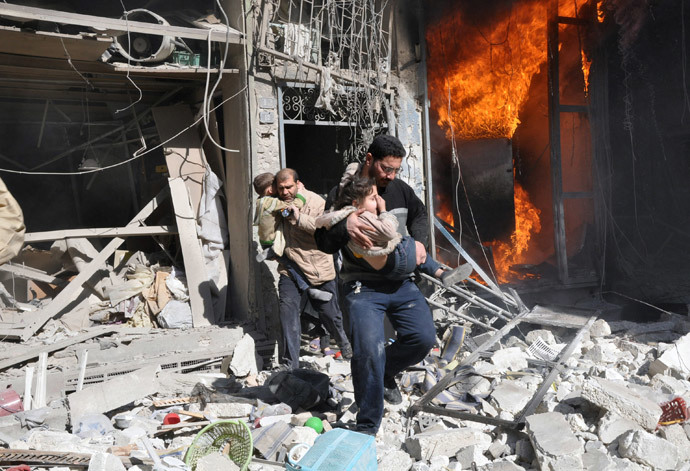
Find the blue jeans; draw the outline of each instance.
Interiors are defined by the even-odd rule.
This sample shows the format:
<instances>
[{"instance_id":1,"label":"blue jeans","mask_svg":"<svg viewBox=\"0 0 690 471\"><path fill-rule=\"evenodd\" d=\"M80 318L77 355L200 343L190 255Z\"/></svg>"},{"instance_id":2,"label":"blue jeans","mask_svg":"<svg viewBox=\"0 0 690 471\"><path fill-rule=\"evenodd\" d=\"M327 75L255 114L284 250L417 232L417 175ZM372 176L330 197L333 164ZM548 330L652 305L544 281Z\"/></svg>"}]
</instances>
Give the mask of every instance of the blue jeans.
<instances>
[{"instance_id":1,"label":"blue jeans","mask_svg":"<svg viewBox=\"0 0 690 471\"><path fill-rule=\"evenodd\" d=\"M424 263L416 266L416 247L415 240L409 236L405 236L388 257L385 265L380 271L380 273L390 279L397 280L401 280L406 278L417 269L422 272L430 276L434 277L437 270L442 266L428 254Z\"/></svg>"},{"instance_id":2,"label":"blue jeans","mask_svg":"<svg viewBox=\"0 0 690 471\"><path fill-rule=\"evenodd\" d=\"M305 289L300 288L299 283L288 276L280 275L278 286L279 290L279 312L282 331L282 362L292 369L299 367L299 358L301 334L301 325L300 318L307 301L309 301L318 314L321 322L326 330L336 341L340 347L348 343L343 324L342 314L338 305L337 289L335 280L329 281L321 285L313 286L305 282L307 288L312 287L332 293L332 298L326 302L308 298Z\"/></svg>"},{"instance_id":3,"label":"blue jeans","mask_svg":"<svg viewBox=\"0 0 690 471\"><path fill-rule=\"evenodd\" d=\"M378 281L346 282L343 287L345 306L348 314L350 334L354 354L351 365L355 399L359 407L357 418L357 431L377 433L383 414L383 401L384 377L391 378L406 368L423 360L435 343L435 328L430 310L425 299L415 284L409 278L401 281ZM384 323L384 315L387 315L397 334L397 340L385 348Z\"/></svg>"}]
</instances>

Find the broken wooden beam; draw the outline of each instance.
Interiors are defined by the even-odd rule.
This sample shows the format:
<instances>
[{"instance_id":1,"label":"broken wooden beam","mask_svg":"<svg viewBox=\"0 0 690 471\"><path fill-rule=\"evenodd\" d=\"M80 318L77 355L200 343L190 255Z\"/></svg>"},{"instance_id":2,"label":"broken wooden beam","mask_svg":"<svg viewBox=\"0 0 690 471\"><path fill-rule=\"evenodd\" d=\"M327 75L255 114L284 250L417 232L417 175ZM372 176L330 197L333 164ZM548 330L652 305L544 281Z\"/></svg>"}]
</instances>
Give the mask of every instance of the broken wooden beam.
<instances>
[{"instance_id":1,"label":"broken wooden beam","mask_svg":"<svg viewBox=\"0 0 690 471\"><path fill-rule=\"evenodd\" d=\"M51 275L41 270L26 266L7 263L0 266L0 272L3 272L11 274L16 277L24 279L42 282L58 286L64 286L67 282L64 280Z\"/></svg>"},{"instance_id":2,"label":"broken wooden beam","mask_svg":"<svg viewBox=\"0 0 690 471\"><path fill-rule=\"evenodd\" d=\"M29 233L25 234L25 243L34 243L51 241L70 238L100 238L121 237L144 236L152 236L176 234L178 229L175 226L163 225L151 226L129 227L109 228L73 229ZM0 271L4 268L0 266Z\"/></svg>"},{"instance_id":3,"label":"broken wooden beam","mask_svg":"<svg viewBox=\"0 0 690 471\"><path fill-rule=\"evenodd\" d=\"M75 336L56 343L42 346L37 348L33 346L29 352L21 354L13 354L12 357L0 360L0 372L10 367L18 365L38 357L42 353L51 353L96 337L112 334L124 328L121 326L107 326L94 328L86 333Z\"/></svg>"},{"instance_id":4,"label":"broken wooden beam","mask_svg":"<svg viewBox=\"0 0 690 471\"><path fill-rule=\"evenodd\" d=\"M24 341L29 338L52 318L58 315L66 308L75 301L84 284L97 272L102 269L108 259L124 242L123 238L115 237L96 257L83 267L83 269L65 288L60 291L48 305L32 314L32 318L29 324L12 329L0 329L0 336L5 336L6 339L17 339ZM147 217L151 215L161 202L169 196L168 192L164 190L151 200L130 222L127 226L137 226L142 225Z\"/></svg>"}]
</instances>

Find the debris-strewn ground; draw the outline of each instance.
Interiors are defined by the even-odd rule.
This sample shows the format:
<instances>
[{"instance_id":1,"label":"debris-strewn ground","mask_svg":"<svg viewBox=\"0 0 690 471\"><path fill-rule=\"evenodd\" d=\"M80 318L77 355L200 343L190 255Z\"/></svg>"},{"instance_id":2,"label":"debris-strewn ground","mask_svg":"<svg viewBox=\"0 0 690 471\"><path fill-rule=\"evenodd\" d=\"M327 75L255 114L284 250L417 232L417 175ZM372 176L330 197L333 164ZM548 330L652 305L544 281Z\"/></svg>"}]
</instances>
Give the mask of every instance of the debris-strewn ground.
<instances>
[{"instance_id":1,"label":"debris-strewn ground","mask_svg":"<svg viewBox=\"0 0 690 471\"><path fill-rule=\"evenodd\" d=\"M491 348L476 354L491 334L447 322L439 330L439 344L424 361L397 378L403 392L403 404L386 406L382 426L375 440L378 470L428 470L461 469L496 470L539 470L690 469L690 425L684 423L688 413L683 400L690 389L690 338L687 317L666 313L658 322L643 324L597 320L583 334L530 415L520 416L579 329L541 326L536 322L520 323ZM5 370L2 380L7 389L0 396L4 416L0 417L0 438L7 450L0 449L0 463L4 466L27 464L33 469L89 469L94 470L187 469L183 460L200 429L227 418L246 423L255 440L249 469L281 469L295 444L312 445L321 432L354 425L356 411L348 361L304 352L301 369L293 373L274 366L270 342L240 326L172 330L123 327L49 353L45 368L34 358ZM465 420L428 412L411 412L421 396L474 351L477 360L460 371L451 385L430 403L436 406L472 414L480 420ZM50 326L25 345L5 344L4 359L74 338L75 334ZM235 469L222 450L196 461L196 469ZM32 409L18 412L29 401L23 384L33 368ZM488 418L505 421L500 425L481 423ZM22 455L20 450L41 451L37 456Z\"/></svg>"}]
</instances>

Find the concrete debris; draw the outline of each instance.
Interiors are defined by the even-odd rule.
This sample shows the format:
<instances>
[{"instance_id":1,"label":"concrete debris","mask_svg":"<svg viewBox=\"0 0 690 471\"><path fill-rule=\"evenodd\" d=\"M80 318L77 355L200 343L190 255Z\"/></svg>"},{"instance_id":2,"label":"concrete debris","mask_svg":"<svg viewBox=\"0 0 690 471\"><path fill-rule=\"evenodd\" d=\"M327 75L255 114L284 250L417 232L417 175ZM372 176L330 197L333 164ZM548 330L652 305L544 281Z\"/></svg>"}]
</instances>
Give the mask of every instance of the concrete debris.
<instances>
[{"instance_id":1,"label":"concrete debris","mask_svg":"<svg viewBox=\"0 0 690 471\"><path fill-rule=\"evenodd\" d=\"M605 415L600 420L598 426L598 437L603 443L607 445L613 442L620 436L629 431L642 430L642 427L637 423L632 420L622 417L611 411L607 411Z\"/></svg>"},{"instance_id":2,"label":"concrete debris","mask_svg":"<svg viewBox=\"0 0 690 471\"><path fill-rule=\"evenodd\" d=\"M605 410L614 412L637 423L646 429L652 431L656 429L662 410L658 404L645 397L641 396L631 389L626 387L626 383L620 383L598 378L590 378L583 383L582 390L582 396L586 399Z\"/></svg>"},{"instance_id":3,"label":"concrete debris","mask_svg":"<svg viewBox=\"0 0 690 471\"><path fill-rule=\"evenodd\" d=\"M583 468L582 456L584 451L581 443L572 432L564 415L555 412L533 415L527 418L527 432L533 445L540 468L556 471L578 470Z\"/></svg>"},{"instance_id":4,"label":"concrete debris","mask_svg":"<svg viewBox=\"0 0 690 471\"><path fill-rule=\"evenodd\" d=\"M27 366L37 372L35 351L49 352L45 377L47 407L0 416L0 438L13 449L82 454L90 458L89 469L101 471L158 469L168 471L185 469L179 460L205 426L224 419L245 423L254 439L252 471L284 469L286 457L298 443L313 447L322 432L355 425L357 413L349 361L306 351L296 371L276 368L273 355L276 344L245 328L191 328L186 331L128 327L77 340L58 323L48 323L42 334L24 345L5 346L0 341L0 359L32 357L8 366L1 385L23 393ZM641 336L658 335L657 326L625 325L640 335L624 338L610 332L621 325L599 320L564 362L556 376L546 378L574 336L572 328L544 326L518 334L514 331L482 353L430 404L462 413L462 419L426 411L412 414L408 408L450 371L494 335L479 328L463 326L464 340L453 354L443 357L443 341L420 363L397 379L404 397L401 405L386 404L384 417L376 439L378 470L435 471L475 469L479 471L562 470L613 470L690 469L690 425L683 422L659 425L662 404L679 397L690 401L690 384L683 370L685 348L690 355L690 341L678 334L667 344L640 341ZM167 306L189 295L181 279L168 272L139 268L128 270L128 282L113 283L108 295L124 305L129 294L144 290L143 303L158 317ZM196 470L234 470L237 466L223 450L199 458ZM538 404L522 413L538 392L544 392ZM506 427L505 422L524 421L525 429ZM77 390L80 368L84 368L82 390ZM452 332L452 326L445 325L437 333ZM160 457L160 465L154 464L152 452ZM139 306L125 306L133 315ZM51 347L64 341L64 349Z\"/></svg>"},{"instance_id":5,"label":"concrete debris","mask_svg":"<svg viewBox=\"0 0 690 471\"><path fill-rule=\"evenodd\" d=\"M629 431L619 439L618 453L623 457L640 464L646 465L659 470L672 470L676 469L678 460L678 450L676 445L662 438L642 430L636 431Z\"/></svg>"},{"instance_id":6,"label":"concrete debris","mask_svg":"<svg viewBox=\"0 0 690 471\"><path fill-rule=\"evenodd\" d=\"M649 366L649 376L652 377L658 374L665 374L670 370L671 373L682 379L687 379L690 374L690 334L687 334L675 342L670 346L653 362Z\"/></svg>"}]
</instances>

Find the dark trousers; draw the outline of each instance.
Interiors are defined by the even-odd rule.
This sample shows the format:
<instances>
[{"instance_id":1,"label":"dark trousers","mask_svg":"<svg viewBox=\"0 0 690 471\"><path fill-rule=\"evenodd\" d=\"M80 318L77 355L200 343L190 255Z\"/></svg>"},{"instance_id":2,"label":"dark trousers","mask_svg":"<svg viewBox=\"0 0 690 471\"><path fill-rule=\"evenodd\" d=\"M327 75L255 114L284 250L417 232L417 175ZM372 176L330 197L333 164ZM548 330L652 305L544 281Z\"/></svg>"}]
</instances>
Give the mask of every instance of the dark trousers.
<instances>
[{"instance_id":1,"label":"dark trousers","mask_svg":"<svg viewBox=\"0 0 690 471\"><path fill-rule=\"evenodd\" d=\"M348 315L350 334L354 354L351 364L352 376L356 401L359 407L357 418L357 430L365 432L377 432L383 415L383 399L384 377L391 378L406 368L419 362L426 356L435 343L435 328L430 310L425 299L417 287L409 278L403 281L355 282L345 282L343 286L344 302ZM397 334L397 339L385 349L384 323L384 315L387 315Z\"/></svg>"},{"instance_id":2,"label":"dark trousers","mask_svg":"<svg viewBox=\"0 0 690 471\"><path fill-rule=\"evenodd\" d=\"M299 358L301 334L301 325L300 318L307 301L311 303L325 329L336 341L341 346L348 344L343 325L342 314L338 306L338 300L336 282L333 280L317 286L308 286L332 293L332 298L326 302L308 298L306 290L300 288L292 278L284 275L280 275L278 286L279 290L279 311L282 330L282 348L283 356L282 363L293 369L299 367Z\"/></svg>"}]
</instances>

